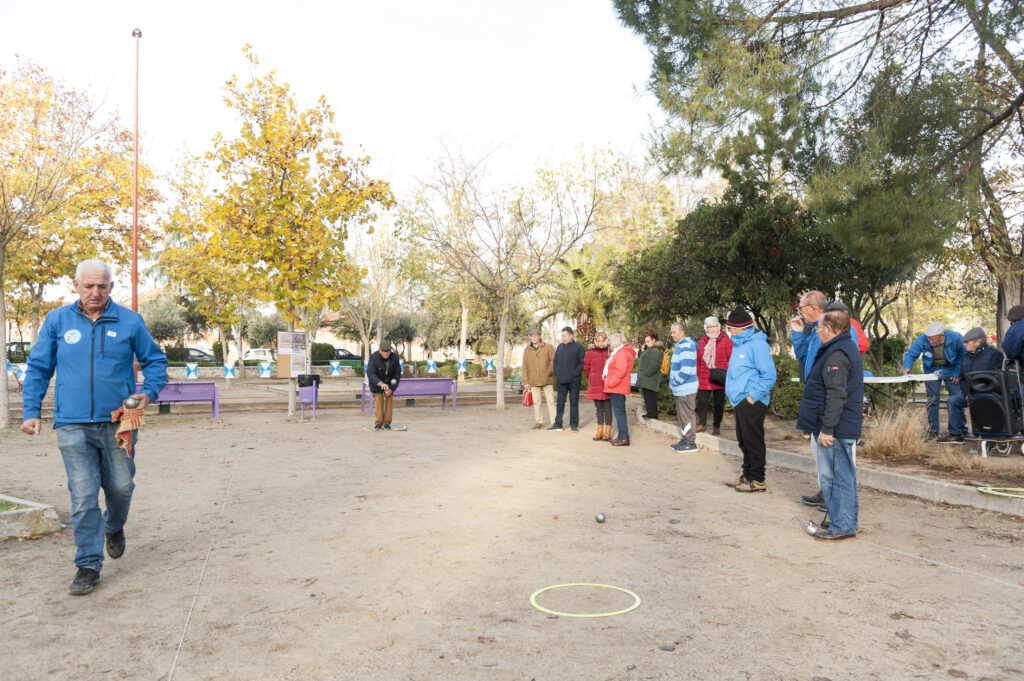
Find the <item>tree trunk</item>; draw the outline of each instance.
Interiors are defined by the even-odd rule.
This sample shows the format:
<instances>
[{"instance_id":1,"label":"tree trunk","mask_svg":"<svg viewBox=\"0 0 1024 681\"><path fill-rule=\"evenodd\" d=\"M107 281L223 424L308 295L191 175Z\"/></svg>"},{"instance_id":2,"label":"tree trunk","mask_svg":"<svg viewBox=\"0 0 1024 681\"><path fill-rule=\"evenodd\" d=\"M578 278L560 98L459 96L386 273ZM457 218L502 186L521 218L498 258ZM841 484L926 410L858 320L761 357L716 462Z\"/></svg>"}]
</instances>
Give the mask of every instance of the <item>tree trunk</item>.
<instances>
[{"instance_id":1,"label":"tree trunk","mask_svg":"<svg viewBox=\"0 0 1024 681\"><path fill-rule=\"evenodd\" d=\"M497 347L497 355L495 363L496 367L496 410L501 411L505 410L504 391L504 359L507 324L509 316L509 296L506 294L500 321L499 336Z\"/></svg>"},{"instance_id":2,"label":"tree trunk","mask_svg":"<svg viewBox=\"0 0 1024 681\"><path fill-rule=\"evenodd\" d=\"M43 303L43 291L44 287L41 284L37 290L31 290L32 302L31 324L30 335L30 340L33 347L38 340L38 336L41 325L41 310Z\"/></svg>"},{"instance_id":3,"label":"tree trunk","mask_svg":"<svg viewBox=\"0 0 1024 681\"><path fill-rule=\"evenodd\" d=\"M465 361L466 357L466 349L468 329L468 324L469 308L464 299L460 300L462 309L461 321L460 338L458 357L459 362ZM465 372L460 370L458 373L458 382L465 382Z\"/></svg>"},{"instance_id":4,"label":"tree trunk","mask_svg":"<svg viewBox=\"0 0 1024 681\"><path fill-rule=\"evenodd\" d=\"M243 337L241 333L241 323L238 327L232 326L233 332L237 339L238 353L237 367L238 377L243 379L245 376L245 367L243 358L244 350Z\"/></svg>"},{"instance_id":5,"label":"tree trunk","mask_svg":"<svg viewBox=\"0 0 1024 681\"><path fill-rule=\"evenodd\" d=\"M5 368L3 372L3 384L0 393L0 430L5 430L11 428L11 422L9 410L10 405L8 387L9 380L6 373L7 351L7 340L6 301L4 285L5 257L4 247L0 245L0 346L3 350L3 364Z\"/></svg>"},{"instance_id":6,"label":"tree trunk","mask_svg":"<svg viewBox=\"0 0 1024 681\"><path fill-rule=\"evenodd\" d=\"M222 372L223 370L223 365L227 364L229 353L225 336L222 325L219 324L215 327L217 332L221 347L221 354ZM231 380L225 377L225 389L230 389L231 385Z\"/></svg>"}]
</instances>

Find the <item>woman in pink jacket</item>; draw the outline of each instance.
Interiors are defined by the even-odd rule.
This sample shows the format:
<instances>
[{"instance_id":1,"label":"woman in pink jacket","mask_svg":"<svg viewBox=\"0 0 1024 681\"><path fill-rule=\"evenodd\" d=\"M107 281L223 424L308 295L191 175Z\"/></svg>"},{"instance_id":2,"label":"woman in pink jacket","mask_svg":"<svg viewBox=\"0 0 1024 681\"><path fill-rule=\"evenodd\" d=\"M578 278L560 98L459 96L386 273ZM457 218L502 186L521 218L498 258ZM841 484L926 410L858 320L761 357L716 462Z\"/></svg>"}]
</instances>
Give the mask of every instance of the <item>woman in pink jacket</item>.
<instances>
[{"instance_id":1,"label":"woman in pink jacket","mask_svg":"<svg viewBox=\"0 0 1024 681\"><path fill-rule=\"evenodd\" d=\"M719 320L714 316L705 318L704 325L706 333L698 342L697 355L697 374L699 382L696 403L697 425L696 432L705 432L709 408L713 405L713 435L720 435L720 426L723 418L725 395L724 385L712 382L710 378L711 369L728 370L733 346L732 341L722 331Z\"/></svg>"},{"instance_id":2,"label":"woman in pink jacket","mask_svg":"<svg viewBox=\"0 0 1024 681\"><path fill-rule=\"evenodd\" d=\"M626 446L630 445L627 417L625 407L626 396L630 393L631 385L631 376L635 361L635 352L621 333L614 333L609 335L609 344L612 351L603 371L604 391L610 395L611 405L618 427L618 437L609 442L614 446Z\"/></svg>"},{"instance_id":3,"label":"woman in pink jacket","mask_svg":"<svg viewBox=\"0 0 1024 681\"><path fill-rule=\"evenodd\" d=\"M612 420L612 413L610 399L604 388L603 371L609 355L607 334L599 331L595 336L594 346L586 352L584 360L584 373L588 379L587 398L593 400L595 405L597 422L597 433L593 439L594 441L611 440Z\"/></svg>"}]
</instances>

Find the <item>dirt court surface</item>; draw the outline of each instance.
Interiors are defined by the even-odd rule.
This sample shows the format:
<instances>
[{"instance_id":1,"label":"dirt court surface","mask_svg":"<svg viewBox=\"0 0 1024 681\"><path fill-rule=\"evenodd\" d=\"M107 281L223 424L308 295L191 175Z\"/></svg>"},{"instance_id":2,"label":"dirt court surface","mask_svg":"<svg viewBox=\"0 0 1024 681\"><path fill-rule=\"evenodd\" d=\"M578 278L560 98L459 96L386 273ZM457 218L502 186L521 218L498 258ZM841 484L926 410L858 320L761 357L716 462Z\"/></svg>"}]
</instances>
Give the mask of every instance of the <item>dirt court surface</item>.
<instances>
[{"instance_id":1,"label":"dirt court surface","mask_svg":"<svg viewBox=\"0 0 1024 681\"><path fill-rule=\"evenodd\" d=\"M411 679L639 680L644 679L1024 679L1024 524L1019 519L861 490L861 537L835 545L812 541L802 529L812 515L797 499L817 487L810 475L770 468L767 494L741 495L721 483L738 472L738 460L715 453L674 454L668 438L634 426L631 448L592 442L592 412L586 403L581 433L531 431L532 411L514 406L501 415L484 406L451 412L396 406L396 422L410 426L408 432L367 432L365 416L351 410L320 410L316 424L291 422L281 412L234 413L217 422L201 417L151 417L139 442L137 483L123 559L106 561L98 589L87 597L69 597L74 547L70 532L37 540L0 542L0 679L262 680ZM38 438L0 433L0 491L55 505L68 523L66 477L51 429ZM627 615L588 619L549 616L530 606L530 595L542 587L571 582L601 583L630 589L643 603ZM597 613L625 609L633 598L617 591L582 588L548 591L538 601L556 611Z\"/></svg>"}]
</instances>

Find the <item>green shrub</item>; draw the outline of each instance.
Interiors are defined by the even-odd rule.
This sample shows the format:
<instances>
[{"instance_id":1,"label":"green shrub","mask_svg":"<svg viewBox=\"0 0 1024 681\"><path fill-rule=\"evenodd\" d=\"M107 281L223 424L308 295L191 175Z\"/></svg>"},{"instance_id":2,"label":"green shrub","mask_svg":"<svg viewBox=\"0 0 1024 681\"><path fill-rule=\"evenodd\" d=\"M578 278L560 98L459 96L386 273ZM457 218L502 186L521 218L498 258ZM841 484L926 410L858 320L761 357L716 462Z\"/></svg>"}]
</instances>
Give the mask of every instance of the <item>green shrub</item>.
<instances>
[{"instance_id":1,"label":"green shrub","mask_svg":"<svg viewBox=\"0 0 1024 681\"><path fill-rule=\"evenodd\" d=\"M452 361L438 364L438 370L437 374L439 377L452 378L457 378L458 374L457 367L457 362Z\"/></svg>"},{"instance_id":2,"label":"green shrub","mask_svg":"<svg viewBox=\"0 0 1024 681\"><path fill-rule=\"evenodd\" d=\"M669 386L669 381L667 376L663 376L657 397L657 401L659 413L659 417L665 415L676 416L675 398Z\"/></svg>"},{"instance_id":3,"label":"green shrub","mask_svg":"<svg viewBox=\"0 0 1024 681\"><path fill-rule=\"evenodd\" d=\"M331 360L335 359L335 349L332 345L325 343L312 343L310 351L311 362L314 364L328 364Z\"/></svg>"},{"instance_id":4,"label":"green shrub","mask_svg":"<svg viewBox=\"0 0 1024 681\"><path fill-rule=\"evenodd\" d=\"M9 360L13 364L25 363L28 358L30 353L13 353L9 356Z\"/></svg>"},{"instance_id":5,"label":"green shrub","mask_svg":"<svg viewBox=\"0 0 1024 681\"><path fill-rule=\"evenodd\" d=\"M905 341L900 336L891 336L882 341L883 360L883 364L901 363L907 347Z\"/></svg>"},{"instance_id":6,"label":"green shrub","mask_svg":"<svg viewBox=\"0 0 1024 681\"><path fill-rule=\"evenodd\" d=\"M186 362L186 349L182 347L166 347L164 350L168 362Z\"/></svg>"},{"instance_id":7,"label":"green shrub","mask_svg":"<svg viewBox=\"0 0 1024 681\"><path fill-rule=\"evenodd\" d=\"M803 382L795 382L790 379L800 377L799 362L787 354L773 356L776 368L777 376L775 386L771 389L770 405L775 414L787 419L796 419L799 413L799 409L803 391Z\"/></svg>"},{"instance_id":8,"label":"green shrub","mask_svg":"<svg viewBox=\"0 0 1024 681\"><path fill-rule=\"evenodd\" d=\"M487 338L483 338L476 341L472 346L473 351L477 356L486 355L495 355L497 352L497 343L495 340Z\"/></svg>"},{"instance_id":9,"label":"green shrub","mask_svg":"<svg viewBox=\"0 0 1024 681\"><path fill-rule=\"evenodd\" d=\"M471 363L467 363L466 374L468 378L477 378L486 375L484 368L481 364Z\"/></svg>"},{"instance_id":10,"label":"green shrub","mask_svg":"<svg viewBox=\"0 0 1024 681\"><path fill-rule=\"evenodd\" d=\"M223 363L223 353L222 346L220 341L215 341L212 346L212 353L215 359L219 363Z\"/></svg>"}]
</instances>

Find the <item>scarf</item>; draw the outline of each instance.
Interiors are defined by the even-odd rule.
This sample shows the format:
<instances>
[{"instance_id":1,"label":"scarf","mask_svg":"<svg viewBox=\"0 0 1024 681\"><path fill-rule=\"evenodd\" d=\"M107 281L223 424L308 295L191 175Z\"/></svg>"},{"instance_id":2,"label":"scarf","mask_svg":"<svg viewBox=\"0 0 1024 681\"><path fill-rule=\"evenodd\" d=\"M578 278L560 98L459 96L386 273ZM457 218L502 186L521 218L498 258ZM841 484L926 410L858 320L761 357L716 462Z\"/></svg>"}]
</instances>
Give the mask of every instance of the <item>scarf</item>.
<instances>
[{"instance_id":1,"label":"scarf","mask_svg":"<svg viewBox=\"0 0 1024 681\"><path fill-rule=\"evenodd\" d=\"M702 359L709 370L715 368L717 336L715 337L708 336L709 339L705 346Z\"/></svg>"},{"instance_id":2,"label":"scarf","mask_svg":"<svg viewBox=\"0 0 1024 681\"><path fill-rule=\"evenodd\" d=\"M602 374L602 380L605 380L607 378L608 370L611 364L612 359L614 356L624 345L620 345L610 353L603 369Z\"/></svg>"}]
</instances>

